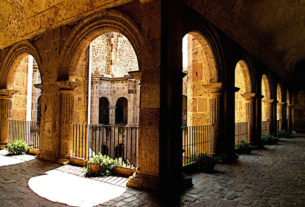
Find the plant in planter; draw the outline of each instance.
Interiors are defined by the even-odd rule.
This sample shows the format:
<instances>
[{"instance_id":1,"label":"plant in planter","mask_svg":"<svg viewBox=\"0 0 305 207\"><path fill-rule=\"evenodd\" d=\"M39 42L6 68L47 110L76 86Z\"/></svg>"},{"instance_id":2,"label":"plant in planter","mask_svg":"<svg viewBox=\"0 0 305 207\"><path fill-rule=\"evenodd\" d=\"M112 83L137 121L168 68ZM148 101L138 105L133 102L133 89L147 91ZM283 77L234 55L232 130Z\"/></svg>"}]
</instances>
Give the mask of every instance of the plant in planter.
<instances>
[{"instance_id":1,"label":"plant in planter","mask_svg":"<svg viewBox=\"0 0 305 207\"><path fill-rule=\"evenodd\" d=\"M126 165L127 164L123 162L122 158L118 158L114 159L109 157L109 156L98 153L98 154L91 158L89 160L86 167L88 177L89 176L91 176L96 175L94 176L101 175L110 175L113 171L114 167Z\"/></svg>"},{"instance_id":2,"label":"plant in planter","mask_svg":"<svg viewBox=\"0 0 305 207\"><path fill-rule=\"evenodd\" d=\"M94 157L90 158L88 162L87 161L87 166L85 168L87 171L87 175L90 176L94 175L96 176L100 174L100 166L102 162L102 157L101 157L102 155L100 154L95 155Z\"/></svg>"},{"instance_id":3,"label":"plant in planter","mask_svg":"<svg viewBox=\"0 0 305 207\"><path fill-rule=\"evenodd\" d=\"M243 141L241 141L235 145L235 152L239 154L250 154L252 149L252 146L246 142L242 140Z\"/></svg>"},{"instance_id":4,"label":"plant in planter","mask_svg":"<svg viewBox=\"0 0 305 207\"><path fill-rule=\"evenodd\" d=\"M213 172L214 167L216 163L216 162L215 158L210 156L207 154L199 154L196 158L196 164L199 171L207 172L209 173Z\"/></svg>"},{"instance_id":5,"label":"plant in planter","mask_svg":"<svg viewBox=\"0 0 305 207\"><path fill-rule=\"evenodd\" d=\"M222 164L231 163L235 162L238 158L238 154L234 153L225 153L227 152L220 154L216 156L215 157L216 162Z\"/></svg>"},{"instance_id":6,"label":"plant in planter","mask_svg":"<svg viewBox=\"0 0 305 207\"><path fill-rule=\"evenodd\" d=\"M10 154L18 155L22 154L25 154L28 150L29 148L26 142L27 141L25 141L21 139L19 139L7 144L7 148L6 149L9 153Z\"/></svg>"},{"instance_id":7,"label":"plant in planter","mask_svg":"<svg viewBox=\"0 0 305 207\"><path fill-rule=\"evenodd\" d=\"M283 129L285 130L278 131L277 136L279 138L291 138L291 134L292 134L291 130L287 130Z\"/></svg>"},{"instance_id":8,"label":"plant in planter","mask_svg":"<svg viewBox=\"0 0 305 207\"><path fill-rule=\"evenodd\" d=\"M275 137L269 134L265 135L263 135L261 139L263 144L266 145L273 145L278 143L278 138Z\"/></svg>"}]
</instances>

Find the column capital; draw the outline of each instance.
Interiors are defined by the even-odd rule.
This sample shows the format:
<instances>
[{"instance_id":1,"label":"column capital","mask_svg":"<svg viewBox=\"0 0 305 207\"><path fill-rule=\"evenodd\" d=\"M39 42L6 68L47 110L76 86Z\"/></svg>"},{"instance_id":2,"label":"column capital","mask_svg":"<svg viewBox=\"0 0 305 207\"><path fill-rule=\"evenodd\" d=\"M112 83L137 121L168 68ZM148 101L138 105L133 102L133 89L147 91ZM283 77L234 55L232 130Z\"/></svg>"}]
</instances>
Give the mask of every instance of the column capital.
<instances>
[{"instance_id":1,"label":"column capital","mask_svg":"<svg viewBox=\"0 0 305 207\"><path fill-rule=\"evenodd\" d=\"M274 103L274 100L272 99L266 99L262 101L266 104L270 104Z\"/></svg>"},{"instance_id":2,"label":"column capital","mask_svg":"<svg viewBox=\"0 0 305 207\"><path fill-rule=\"evenodd\" d=\"M210 92L211 98L218 98L223 95L224 87L223 89L223 84L221 83L212 83L208 85Z\"/></svg>"},{"instance_id":3,"label":"column capital","mask_svg":"<svg viewBox=\"0 0 305 207\"><path fill-rule=\"evenodd\" d=\"M280 102L276 102L278 103L276 104L283 105L286 103L281 101Z\"/></svg>"},{"instance_id":4,"label":"column capital","mask_svg":"<svg viewBox=\"0 0 305 207\"><path fill-rule=\"evenodd\" d=\"M72 91L77 87L81 85L81 82L75 81L57 81L56 83L60 90L61 91Z\"/></svg>"},{"instance_id":5,"label":"column capital","mask_svg":"<svg viewBox=\"0 0 305 207\"><path fill-rule=\"evenodd\" d=\"M8 99L13 97L13 96L17 91L18 90L6 89L0 89L0 99Z\"/></svg>"},{"instance_id":6,"label":"column capital","mask_svg":"<svg viewBox=\"0 0 305 207\"><path fill-rule=\"evenodd\" d=\"M142 72L138 71L131 71L127 73L132 77L137 80L141 80Z\"/></svg>"},{"instance_id":7,"label":"column capital","mask_svg":"<svg viewBox=\"0 0 305 207\"><path fill-rule=\"evenodd\" d=\"M240 95L245 99L246 102L253 102L255 98L255 95L257 94L253 93L249 93L247 92Z\"/></svg>"}]
</instances>

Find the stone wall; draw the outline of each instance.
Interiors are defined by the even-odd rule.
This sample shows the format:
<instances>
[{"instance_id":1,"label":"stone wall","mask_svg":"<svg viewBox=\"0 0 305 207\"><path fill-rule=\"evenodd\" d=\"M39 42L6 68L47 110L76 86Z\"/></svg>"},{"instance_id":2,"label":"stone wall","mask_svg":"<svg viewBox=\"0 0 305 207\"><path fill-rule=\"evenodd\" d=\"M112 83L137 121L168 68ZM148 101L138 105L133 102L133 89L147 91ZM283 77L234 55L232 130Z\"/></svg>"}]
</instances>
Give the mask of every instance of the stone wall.
<instances>
[{"instance_id":1,"label":"stone wall","mask_svg":"<svg viewBox=\"0 0 305 207\"><path fill-rule=\"evenodd\" d=\"M97 83L92 84L91 91L92 92L91 97L91 124L98 124L99 120L99 99L103 97L108 99L109 104L109 124L114 125L115 123L115 112L117 100L122 97L126 98L128 101L128 113L127 122L128 126L138 126L139 122L139 108L140 90L140 86L139 81L134 80L130 77L123 78L100 78L97 80L91 80Z\"/></svg>"},{"instance_id":2,"label":"stone wall","mask_svg":"<svg viewBox=\"0 0 305 207\"><path fill-rule=\"evenodd\" d=\"M296 132L305 133L305 109L304 111L305 105L305 90L301 90L296 94L295 99L294 119L294 124L295 124L294 128Z\"/></svg>"},{"instance_id":3,"label":"stone wall","mask_svg":"<svg viewBox=\"0 0 305 207\"><path fill-rule=\"evenodd\" d=\"M187 38L187 49L183 55L188 55L188 64L185 73L187 73L183 80L183 95L187 95L187 126L195 126L210 125L211 123L210 117L209 94L209 89L208 85L211 81L213 74L213 65L211 62L215 61L213 56L208 55L210 49L206 46L202 36L201 35L202 41L196 35L188 34L184 37Z\"/></svg>"},{"instance_id":4,"label":"stone wall","mask_svg":"<svg viewBox=\"0 0 305 207\"><path fill-rule=\"evenodd\" d=\"M115 124L116 104L118 99L122 97L126 98L128 102L128 116L127 120L129 126L137 126L139 118L139 98L140 100L139 82L132 78L128 73L131 71L137 71L139 70L137 57L131 44L125 36L116 32L110 32L101 35L90 43L91 53L90 63L92 68L91 97L91 108L90 119L92 124L99 124L99 99L103 97L108 99L109 105L109 124L113 125Z\"/></svg>"},{"instance_id":5,"label":"stone wall","mask_svg":"<svg viewBox=\"0 0 305 207\"><path fill-rule=\"evenodd\" d=\"M12 119L15 120L26 120L27 100L27 85L28 67L28 63L29 57L27 56L22 59L17 67L14 78L12 89L17 90L17 92L14 96L12 103Z\"/></svg>"}]
</instances>

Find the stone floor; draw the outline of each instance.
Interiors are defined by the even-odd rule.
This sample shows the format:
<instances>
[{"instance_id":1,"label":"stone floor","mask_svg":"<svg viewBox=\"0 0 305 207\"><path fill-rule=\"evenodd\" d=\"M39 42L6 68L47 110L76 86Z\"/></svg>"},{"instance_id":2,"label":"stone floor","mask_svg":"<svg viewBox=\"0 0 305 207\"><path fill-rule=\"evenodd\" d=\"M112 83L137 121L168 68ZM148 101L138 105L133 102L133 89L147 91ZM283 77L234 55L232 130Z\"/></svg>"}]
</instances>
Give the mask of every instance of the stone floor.
<instances>
[{"instance_id":1,"label":"stone floor","mask_svg":"<svg viewBox=\"0 0 305 207\"><path fill-rule=\"evenodd\" d=\"M198 173L193 174L193 187L184 192L179 198L175 206L206 206L210 207L217 206L253 206L257 207L262 206L305 206L305 136L297 136L292 139L282 139L278 145L271 146L267 146L265 150L255 150L252 155L244 155L240 156L238 162L228 165L216 165L216 172L212 174ZM67 206L64 204L53 202L38 196L29 187L29 180L45 174L45 172L55 171L63 173L69 176L77 176L83 179L89 179L83 177L83 173L80 168L72 166L60 166L56 164L44 162L34 159L26 155L15 162L10 160L15 158L8 157L0 153L0 206ZM99 204L99 206L165 206L155 193L126 188L120 196L107 202ZM126 180L115 177L109 178L100 178L92 179L96 182L103 182L123 188L124 184ZM103 189L99 190L103 195ZM82 206L90 206L88 203ZM69 196L69 191L65 193Z\"/></svg>"}]
</instances>

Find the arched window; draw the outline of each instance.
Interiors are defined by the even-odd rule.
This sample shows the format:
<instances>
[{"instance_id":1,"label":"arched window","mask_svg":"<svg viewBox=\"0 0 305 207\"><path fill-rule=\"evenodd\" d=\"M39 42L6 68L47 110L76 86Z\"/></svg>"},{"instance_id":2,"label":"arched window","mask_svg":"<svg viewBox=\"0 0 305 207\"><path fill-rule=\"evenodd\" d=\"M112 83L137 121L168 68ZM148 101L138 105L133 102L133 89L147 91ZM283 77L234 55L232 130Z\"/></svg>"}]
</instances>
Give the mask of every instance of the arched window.
<instances>
[{"instance_id":1,"label":"arched window","mask_svg":"<svg viewBox=\"0 0 305 207\"><path fill-rule=\"evenodd\" d=\"M99 99L99 124L109 124L109 102L107 98L103 97Z\"/></svg>"},{"instance_id":2,"label":"arched window","mask_svg":"<svg viewBox=\"0 0 305 207\"><path fill-rule=\"evenodd\" d=\"M128 102L126 98L121 97L121 98L118 99L116 104L115 121L116 124L120 124L125 125L127 124L128 110Z\"/></svg>"},{"instance_id":3,"label":"arched window","mask_svg":"<svg viewBox=\"0 0 305 207\"><path fill-rule=\"evenodd\" d=\"M41 95L40 95L37 101L37 122L40 122L41 120Z\"/></svg>"}]
</instances>

